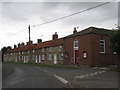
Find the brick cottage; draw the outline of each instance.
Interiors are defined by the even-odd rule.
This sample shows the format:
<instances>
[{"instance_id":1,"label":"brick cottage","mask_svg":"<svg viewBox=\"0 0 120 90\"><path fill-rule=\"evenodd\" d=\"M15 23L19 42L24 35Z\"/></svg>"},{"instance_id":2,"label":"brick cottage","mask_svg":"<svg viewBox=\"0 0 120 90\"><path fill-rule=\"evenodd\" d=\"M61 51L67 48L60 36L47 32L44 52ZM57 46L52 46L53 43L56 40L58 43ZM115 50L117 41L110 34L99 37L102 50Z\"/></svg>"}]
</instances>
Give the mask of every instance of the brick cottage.
<instances>
[{"instance_id":1,"label":"brick cottage","mask_svg":"<svg viewBox=\"0 0 120 90\"><path fill-rule=\"evenodd\" d=\"M85 65L89 66L100 65L107 65L116 64L117 60L116 53L111 50L110 45L109 35L111 31L106 29L93 27L90 27L78 32L74 27L73 34L66 36L62 38L58 38L58 36L56 32L52 37L52 40L47 41L43 42L42 41L41 39L38 39L38 42L33 44L33 42L32 41L28 42L27 43L26 45L23 43L16 45L14 45L14 48L8 48L6 52L4 54L4 61L16 62L31 63L39 63L52 64L77 65L81 65L79 66Z\"/></svg>"}]
</instances>

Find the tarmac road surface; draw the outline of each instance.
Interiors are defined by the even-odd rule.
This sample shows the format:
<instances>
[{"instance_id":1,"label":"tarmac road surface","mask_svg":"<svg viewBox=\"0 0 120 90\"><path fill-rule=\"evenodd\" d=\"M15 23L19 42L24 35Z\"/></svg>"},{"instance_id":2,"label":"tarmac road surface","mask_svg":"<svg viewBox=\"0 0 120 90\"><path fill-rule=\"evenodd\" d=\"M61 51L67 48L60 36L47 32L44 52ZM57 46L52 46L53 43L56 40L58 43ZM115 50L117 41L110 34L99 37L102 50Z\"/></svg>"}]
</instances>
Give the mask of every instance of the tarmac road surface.
<instances>
[{"instance_id":1,"label":"tarmac road surface","mask_svg":"<svg viewBox=\"0 0 120 90\"><path fill-rule=\"evenodd\" d=\"M2 76L3 81L2 84L2 88L66 88L67 86L63 83L61 82L56 78L52 75L48 73L44 72L43 71L36 68L32 66L19 64L11 64L3 63Z\"/></svg>"}]
</instances>

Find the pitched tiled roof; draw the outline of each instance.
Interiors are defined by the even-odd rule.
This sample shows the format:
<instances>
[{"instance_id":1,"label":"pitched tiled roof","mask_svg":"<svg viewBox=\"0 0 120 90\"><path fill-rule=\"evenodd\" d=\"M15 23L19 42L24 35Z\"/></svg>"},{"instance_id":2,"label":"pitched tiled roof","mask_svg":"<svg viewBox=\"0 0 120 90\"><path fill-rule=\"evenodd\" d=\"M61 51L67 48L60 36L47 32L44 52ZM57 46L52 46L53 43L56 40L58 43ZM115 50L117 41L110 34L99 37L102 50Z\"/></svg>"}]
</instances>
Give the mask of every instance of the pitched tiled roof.
<instances>
[{"instance_id":1,"label":"pitched tiled roof","mask_svg":"<svg viewBox=\"0 0 120 90\"><path fill-rule=\"evenodd\" d=\"M36 49L41 48L49 47L54 46L55 46L63 44L63 39L56 39L58 40L53 40L42 42L37 44Z\"/></svg>"},{"instance_id":2,"label":"pitched tiled roof","mask_svg":"<svg viewBox=\"0 0 120 90\"><path fill-rule=\"evenodd\" d=\"M52 46L56 46L64 44L63 43L63 39L62 38L57 40L51 41L53 42L49 45Z\"/></svg>"},{"instance_id":3,"label":"pitched tiled roof","mask_svg":"<svg viewBox=\"0 0 120 90\"><path fill-rule=\"evenodd\" d=\"M64 38L68 38L81 35L93 33L96 34L104 34L108 35L111 31L111 30L104 29L102 28L90 27L86 29L81 31L74 34L69 35L65 37L55 40L51 40L47 41L34 44L30 45L30 49L36 49L48 47L54 46L61 45L63 44L63 40ZM19 48L10 49L5 52L6 53L17 52L29 50L29 45L22 45L24 46L20 46Z\"/></svg>"},{"instance_id":4,"label":"pitched tiled roof","mask_svg":"<svg viewBox=\"0 0 120 90\"><path fill-rule=\"evenodd\" d=\"M34 48L38 49L39 48L43 48L48 47L51 43L53 41L49 40L51 41L47 41L36 44L38 45Z\"/></svg>"},{"instance_id":5,"label":"pitched tiled roof","mask_svg":"<svg viewBox=\"0 0 120 90\"><path fill-rule=\"evenodd\" d=\"M60 45L63 44L63 40L62 39L58 39L53 41L52 40L43 42L30 45L30 49L36 49L43 48L47 47ZM12 49L8 49L5 53L10 53L24 51L29 50L29 45L25 45L21 46L17 48Z\"/></svg>"},{"instance_id":6,"label":"pitched tiled roof","mask_svg":"<svg viewBox=\"0 0 120 90\"><path fill-rule=\"evenodd\" d=\"M12 49L8 49L5 53L10 53L23 51L29 50L29 45L25 45L21 46L17 48ZM32 44L31 46L30 44L30 49L34 49L36 46L36 44Z\"/></svg>"},{"instance_id":7,"label":"pitched tiled roof","mask_svg":"<svg viewBox=\"0 0 120 90\"><path fill-rule=\"evenodd\" d=\"M102 28L91 27L87 28L74 34L69 35L63 38L71 38L71 37L83 35L92 33L95 34L104 34L108 35L111 31L111 30L104 29Z\"/></svg>"}]
</instances>

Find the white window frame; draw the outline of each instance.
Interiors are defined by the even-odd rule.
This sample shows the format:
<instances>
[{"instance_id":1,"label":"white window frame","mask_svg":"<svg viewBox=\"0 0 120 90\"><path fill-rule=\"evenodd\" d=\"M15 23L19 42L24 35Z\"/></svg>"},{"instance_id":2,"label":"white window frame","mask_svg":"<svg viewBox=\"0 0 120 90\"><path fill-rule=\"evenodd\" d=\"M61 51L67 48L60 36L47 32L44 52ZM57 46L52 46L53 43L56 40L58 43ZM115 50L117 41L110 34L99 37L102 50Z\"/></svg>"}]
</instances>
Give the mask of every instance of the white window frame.
<instances>
[{"instance_id":1,"label":"white window frame","mask_svg":"<svg viewBox=\"0 0 120 90\"><path fill-rule=\"evenodd\" d=\"M39 55L39 64L41 61L41 55Z\"/></svg>"},{"instance_id":2,"label":"white window frame","mask_svg":"<svg viewBox=\"0 0 120 90\"><path fill-rule=\"evenodd\" d=\"M30 54L30 51L28 49L28 54Z\"/></svg>"},{"instance_id":3,"label":"white window frame","mask_svg":"<svg viewBox=\"0 0 120 90\"><path fill-rule=\"evenodd\" d=\"M52 60L52 54L49 54L49 60Z\"/></svg>"},{"instance_id":4,"label":"white window frame","mask_svg":"<svg viewBox=\"0 0 120 90\"><path fill-rule=\"evenodd\" d=\"M42 58L43 62L45 59L45 55L43 53Z\"/></svg>"},{"instance_id":5,"label":"white window frame","mask_svg":"<svg viewBox=\"0 0 120 90\"><path fill-rule=\"evenodd\" d=\"M33 53L36 51L32 50L32 54Z\"/></svg>"},{"instance_id":6,"label":"white window frame","mask_svg":"<svg viewBox=\"0 0 120 90\"><path fill-rule=\"evenodd\" d=\"M32 55L32 60L34 60L34 55Z\"/></svg>"},{"instance_id":7,"label":"white window frame","mask_svg":"<svg viewBox=\"0 0 120 90\"><path fill-rule=\"evenodd\" d=\"M50 53L52 51L52 47L50 47L48 49Z\"/></svg>"},{"instance_id":8,"label":"white window frame","mask_svg":"<svg viewBox=\"0 0 120 90\"><path fill-rule=\"evenodd\" d=\"M79 48L79 42L76 38L74 41L74 50L78 50ZM77 48L76 46L77 43Z\"/></svg>"},{"instance_id":9,"label":"white window frame","mask_svg":"<svg viewBox=\"0 0 120 90\"><path fill-rule=\"evenodd\" d=\"M46 49L42 48L42 52L45 52L45 50Z\"/></svg>"},{"instance_id":10,"label":"white window frame","mask_svg":"<svg viewBox=\"0 0 120 90\"><path fill-rule=\"evenodd\" d=\"M105 39L103 38L99 40L99 47L99 49L101 45L103 45L104 51L101 52L101 49L99 52L104 54L106 49L105 48ZM104 43L100 43L102 41Z\"/></svg>"},{"instance_id":11,"label":"white window frame","mask_svg":"<svg viewBox=\"0 0 120 90\"><path fill-rule=\"evenodd\" d=\"M116 55L118 53L114 51L113 54Z\"/></svg>"},{"instance_id":12,"label":"white window frame","mask_svg":"<svg viewBox=\"0 0 120 90\"><path fill-rule=\"evenodd\" d=\"M60 54L59 55L59 60L63 60L63 53L62 53Z\"/></svg>"},{"instance_id":13,"label":"white window frame","mask_svg":"<svg viewBox=\"0 0 120 90\"><path fill-rule=\"evenodd\" d=\"M61 51L62 51L63 47L61 44L59 47L58 45L58 50Z\"/></svg>"}]
</instances>

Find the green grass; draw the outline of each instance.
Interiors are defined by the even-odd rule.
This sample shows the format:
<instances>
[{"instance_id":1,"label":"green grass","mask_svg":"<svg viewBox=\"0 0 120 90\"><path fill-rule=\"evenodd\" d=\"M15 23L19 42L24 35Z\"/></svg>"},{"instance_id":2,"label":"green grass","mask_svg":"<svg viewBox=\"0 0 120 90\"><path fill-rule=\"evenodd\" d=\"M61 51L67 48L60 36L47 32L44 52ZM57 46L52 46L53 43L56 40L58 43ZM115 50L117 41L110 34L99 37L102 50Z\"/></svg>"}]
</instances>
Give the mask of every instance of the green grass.
<instances>
[{"instance_id":1,"label":"green grass","mask_svg":"<svg viewBox=\"0 0 120 90\"><path fill-rule=\"evenodd\" d=\"M114 68L113 68L108 71L120 72L120 69Z\"/></svg>"},{"instance_id":2,"label":"green grass","mask_svg":"<svg viewBox=\"0 0 120 90\"><path fill-rule=\"evenodd\" d=\"M42 67L47 67L51 68L64 69L78 69L81 68L73 65L60 65L48 64L41 64L31 63L27 63L15 62L5 62L3 63L8 63L19 64L23 64L35 66Z\"/></svg>"}]
</instances>

